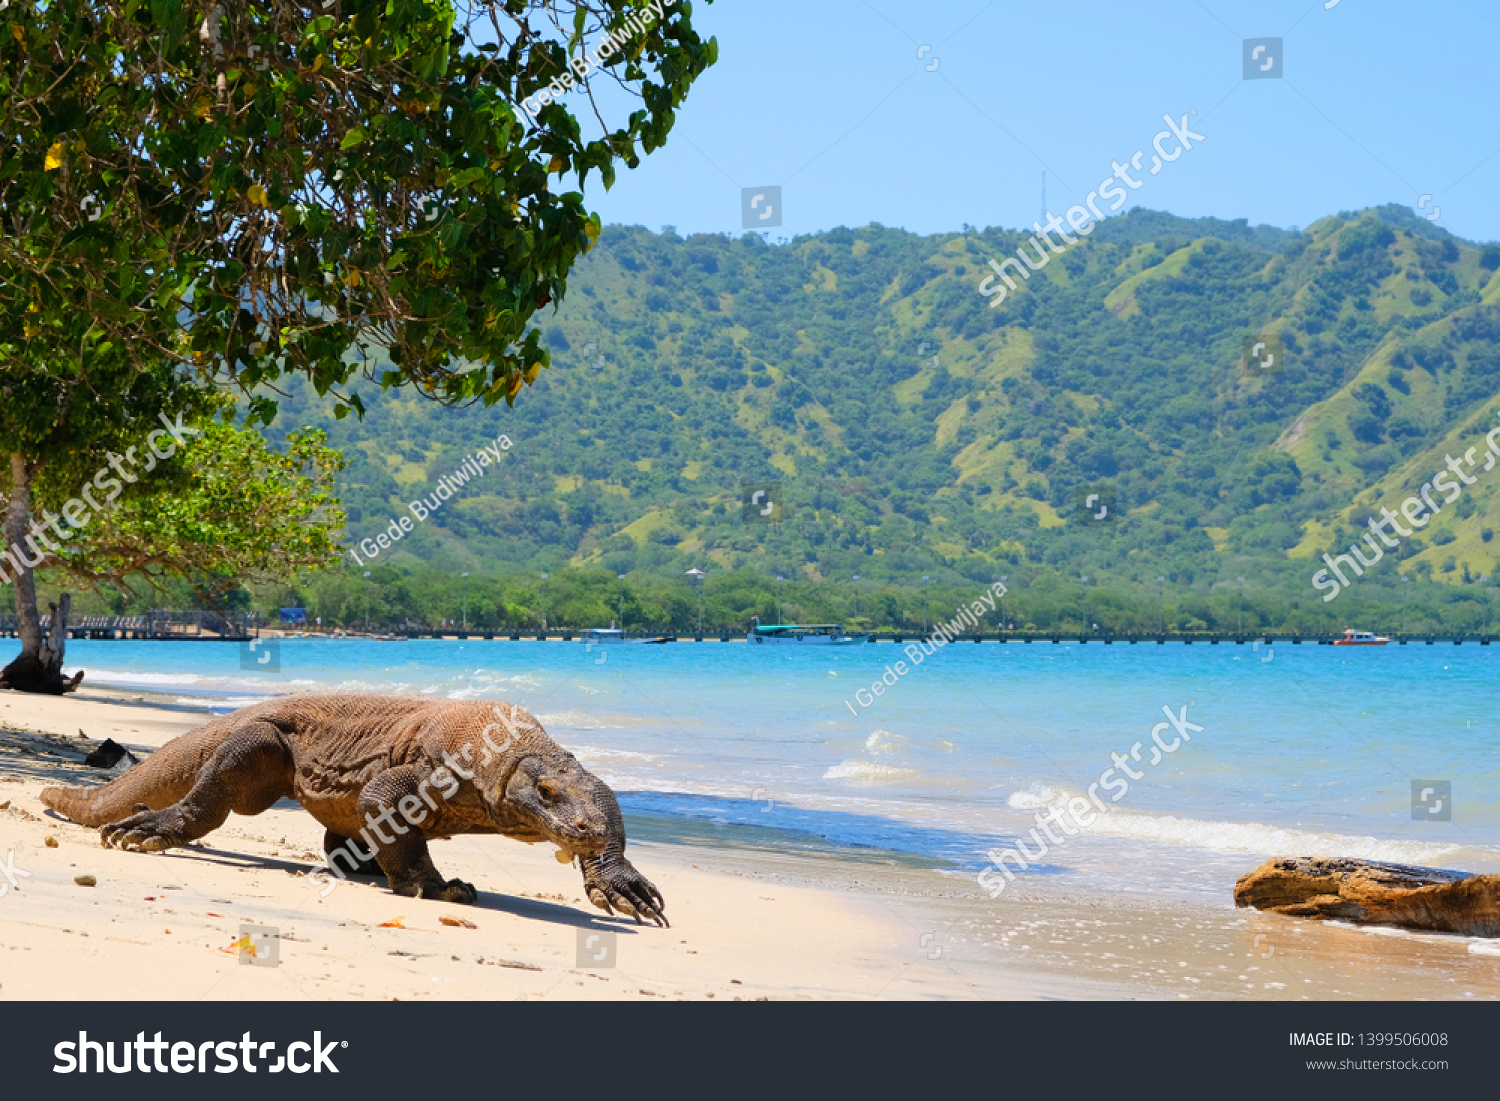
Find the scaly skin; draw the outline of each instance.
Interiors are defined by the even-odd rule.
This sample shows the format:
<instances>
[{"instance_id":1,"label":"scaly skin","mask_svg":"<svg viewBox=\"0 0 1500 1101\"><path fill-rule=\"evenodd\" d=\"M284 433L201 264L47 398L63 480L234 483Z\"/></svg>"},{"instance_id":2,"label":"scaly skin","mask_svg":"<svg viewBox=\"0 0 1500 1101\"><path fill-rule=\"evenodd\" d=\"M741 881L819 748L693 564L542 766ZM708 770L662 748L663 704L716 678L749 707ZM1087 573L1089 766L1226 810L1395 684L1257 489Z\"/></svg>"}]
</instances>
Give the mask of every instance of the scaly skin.
<instances>
[{"instance_id":1,"label":"scaly skin","mask_svg":"<svg viewBox=\"0 0 1500 1101\"><path fill-rule=\"evenodd\" d=\"M326 828L325 848L336 871L381 871L396 894L471 903L478 897L473 885L443 878L433 865L426 842L462 834L500 834L529 843L551 841L581 868L588 898L599 908L666 926L662 896L627 860L623 819L613 792L550 738L535 718L520 708L492 701L451 701L361 693L327 693L283 697L233 712L175 739L119 778L96 788L47 788L41 801L81 825L100 826L104 845L136 851L163 851L203 837L224 822L230 812L257 815L282 798L295 799Z\"/></svg>"}]
</instances>

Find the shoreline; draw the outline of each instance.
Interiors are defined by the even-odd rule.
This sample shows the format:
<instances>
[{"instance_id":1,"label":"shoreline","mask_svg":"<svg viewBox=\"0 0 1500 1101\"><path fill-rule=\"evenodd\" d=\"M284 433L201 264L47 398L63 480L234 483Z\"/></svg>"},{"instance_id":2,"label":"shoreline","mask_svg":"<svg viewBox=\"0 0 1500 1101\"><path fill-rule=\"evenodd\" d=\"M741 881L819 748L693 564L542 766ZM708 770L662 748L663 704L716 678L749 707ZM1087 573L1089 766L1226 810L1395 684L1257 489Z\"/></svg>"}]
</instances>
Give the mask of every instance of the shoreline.
<instances>
[{"instance_id":1,"label":"shoreline","mask_svg":"<svg viewBox=\"0 0 1500 1101\"><path fill-rule=\"evenodd\" d=\"M673 928L660 930L605 915L583 899L576 870L558 867L548 851L496 837L457 838L432 846L441 871L476 883L481 899L472 907L392 896L380 880L353 878L324 898L307 876L322 865L320 825L289 800L254 818L235 816L202 842L163 855L101 849L96 834L43 808L36 796L47 783L95 783L107 774L78 763L86 749L107 736L140 754L204 722L206 711L142 691L89 688L62 698L0 693L0 849L28 874L0 905L8 958L5 998L143 998L744 999L1235 999L1406 998L1500 999L1500 942L1315 923L1233 908L1227 884L1223 906L1147 894L1092 895L1046 876L1029 876L992 901L972 881L910 854L836 843L787 847L772 832L662 813L627 813L633 861L666 895ZM234 948L242 923L278 929L279 967L241 966ZM615 966L579 962L579 937L614 934ZM442 924L444 916L473 921L477 929ZM78 874L96 876L94 888L75 885Z\"/></svg>"},{"instance_id":2,"label":"shoreline","mask_svg":"<svg viewBox=\"0 0 1500 1101\"><path fill-rule=\"evenodd\" d=\"M108 774L79 763L85 750L107 736L138 753L148 752L207 718L195 708L161 706L140 694L93 689L72 697L29 697L0 692L0 854L9 854L21 878L0 904L7 957L6 999L344 998L443 999L869 999L898 981L916 997L964 997L966 983L945 972L903 982L899 924L877 900L862 894L780 882L774 868L737 859L718 871L699 867L709 849L633 839L630 857L667 897L672 929L659 929L608 916L584 900L576 869L558 867L548 846L530 847L500 837L463 837L433 844L434 857L445 875L471 880L481 891L475 907L393 896L380 879L352 877L324 897L308 875L322 866L322 827L290 800L254 817L235 816L201 842L162 855L102 849L95 830L73 824L42 807L37 796L47 784L96 782ZM277 930L278 967L242 965L235 949L243 923ZM592 934L591 955L612 948L604 961L580 963L581 942ZM472 922L476 929L442 923L443 917ZM79 886L75 876L94 876L97 885ZM990 996L1025 996L1009 987Z\"/></svg>"}]
</instances>

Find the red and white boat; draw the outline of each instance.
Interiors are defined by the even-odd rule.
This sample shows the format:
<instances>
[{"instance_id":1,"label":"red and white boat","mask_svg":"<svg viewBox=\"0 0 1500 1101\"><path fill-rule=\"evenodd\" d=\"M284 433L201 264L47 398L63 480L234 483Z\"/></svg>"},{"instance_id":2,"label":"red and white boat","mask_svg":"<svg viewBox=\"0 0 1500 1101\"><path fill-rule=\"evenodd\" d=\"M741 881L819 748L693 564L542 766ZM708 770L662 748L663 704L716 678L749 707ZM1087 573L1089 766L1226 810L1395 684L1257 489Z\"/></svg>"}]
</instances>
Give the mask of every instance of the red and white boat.
<instances>
[{"instance_id":1,"label":"red and white boat","mask_svg":"<svg viewBox=\"0 0 1500 1101\"><path fill-rule=\"evenodd\" d=\"M1347 627L1343 638L1334 640L1332 645L1339 646L1368 645L1387 645L1391 640L1384 636L1378 636L1370 632L1357 631Z\"/></svg>"}]
</instances>

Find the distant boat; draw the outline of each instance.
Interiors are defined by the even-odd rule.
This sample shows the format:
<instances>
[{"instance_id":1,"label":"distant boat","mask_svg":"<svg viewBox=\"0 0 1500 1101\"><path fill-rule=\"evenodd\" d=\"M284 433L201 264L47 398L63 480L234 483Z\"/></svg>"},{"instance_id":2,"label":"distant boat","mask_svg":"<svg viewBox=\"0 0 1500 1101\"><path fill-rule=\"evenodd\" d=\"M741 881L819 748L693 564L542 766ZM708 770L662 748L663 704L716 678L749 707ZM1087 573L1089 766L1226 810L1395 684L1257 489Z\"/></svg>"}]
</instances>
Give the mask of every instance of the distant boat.
<instances>
[{"instance_id":1,"label":"distant boat","mask_svg":"<svg viewBox=\"0 0 1500 1101\"><path fill-rule=\"evenodd\" d=\"M663 644L675 641L673 638L665 636L639 639L626 639L623 630L615 628L603 629L587 629L580 634L578 641L588 644L619 644L623 643L640 644Z\"/></svg>"},{"instance_id":2,"label":"distant boat","mask_svg":"<svg viewBox=\"0 0 1500 1101\"><path fill-rule=\"evenodd\" d=\"M578 641L583 643L602 644L617 644L626 642L622 629L613 628L605 629L599 628L585 630L580 633Z\"/></svg>"},{"instance_id":3,"label":"distant boat","mask_svg":"<svg viewBox=\"0 0 1500 1101\"><path fill-rule=\"evenodd\" d=\"M845 645L869 642L869 636L850 636L845 634L841 625L835 624L811 625L760 625L758 617L752 617L752 625L746 640L755 645L768 643L794 645Z\"/></svg>"},{"instance_id":4,"label":"distant boat","mask_svg":"<svg viewBox=\"0 0 1500 1101\"><path fill-rule=\"evenodd\" d=\"M1372 645L1379 646L1389 644L1390 638L1383 636L1378 636L1370 632L1357 631L1347 627L1343 638L1334 640L1332 644L1336 646L1355 645Z\"/></svg>"}]
</instances>

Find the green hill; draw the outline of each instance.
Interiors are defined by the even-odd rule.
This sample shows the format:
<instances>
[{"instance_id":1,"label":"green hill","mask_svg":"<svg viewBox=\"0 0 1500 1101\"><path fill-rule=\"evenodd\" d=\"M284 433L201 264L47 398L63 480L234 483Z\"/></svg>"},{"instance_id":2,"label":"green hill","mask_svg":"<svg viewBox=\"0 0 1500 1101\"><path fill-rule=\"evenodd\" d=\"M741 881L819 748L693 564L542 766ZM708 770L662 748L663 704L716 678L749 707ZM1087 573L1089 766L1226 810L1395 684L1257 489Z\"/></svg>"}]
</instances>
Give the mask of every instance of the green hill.
<instances>
[{"instance_id":1,"label":"green hill","mask_svg":"<svg viewBox=\"0 0 1500 1101\"><path fill-rule=\"evenodd\" d=\"M935 572L950 582L1012 576L1011 589L1082 575L1125 592L1156 593L1158 580L1208 594L1246 582L1287 607L1323 615L1311 578L1324 551L1344 551L1383 503L1392 509L1488 431L1500 406L1500 248L1462 241L1395 206L1327 217L1302 232L1138 210L1103 223L992 306L979 284L1027 238L999 229L923 237L879 226L831 230L772 247L756 237L657 235L639 227L610 227L570 278L567 299L543 327L554 365L510 408L443 410L410 395L368 393L366 420L336 422L302 391L283 404L288 422L319 424L346 453L351 544L386 528L468 455L503 432L515 443L497 470L473 481L378 560L381 565L528 571L584 566L678 576L689 567L748 568L809 580L862 577L903 585ZM1468 601L1497 560L1495 479L1479 481L1354 588L1389 586L1401 572L1452 584L1450 600ZM741 487L779 482L786 519L778 525L742 519ZM1279 374L1246 372L1245 340L1271 334L1282 342ZM1098 488L1114 494L1116 523L1087 524L1077 502Z\"/></svg>"}]
</instances>

